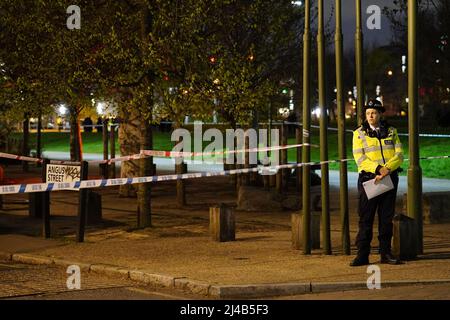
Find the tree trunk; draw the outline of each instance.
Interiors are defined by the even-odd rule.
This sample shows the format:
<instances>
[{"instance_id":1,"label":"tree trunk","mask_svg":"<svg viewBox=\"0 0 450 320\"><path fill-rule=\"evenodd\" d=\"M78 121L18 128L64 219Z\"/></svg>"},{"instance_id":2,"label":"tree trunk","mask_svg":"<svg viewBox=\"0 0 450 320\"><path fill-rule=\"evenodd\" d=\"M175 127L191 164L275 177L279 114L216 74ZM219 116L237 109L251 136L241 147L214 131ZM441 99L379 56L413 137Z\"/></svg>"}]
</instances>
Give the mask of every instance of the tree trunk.
<instances>
[{"instance_id":1,"label":"tree trunk","mask_svg":"<svg viewBox=\"0 0 450 320\"><path fill-rule=\"evenodd\" d=\"M82 151L81 144L82 146L81 136L81 132L80 127L78 121L78 114L75 109L74 111L71 107L70 116L70 155L71 161L82 161Z\"/></svg>"},{"instance_id":2,"label":"tree trunk","mask_svg":"<svg viewBox=\"0 0 450 320\"><path fill-rule=\"evenodd\" d=\"M140 137L141 149L153 149L152 131L150 123L152 119L153 97L153 92L151 88L153 81L153 74L151 70L146 70L150 72L143 78L143 86L141 90L144 90L144 98L142 102L141 109L144 113L140 115ZM151 183L140 183L138 189L138 227L147 227L151 226ZM142 12L140 31L140 36L143 44L145 44L141 49L142 56L148 55L149 34L152 30L152 21L153 19L146 0L140 3ZM140 176L150 176L154 174L153 157L140 158L140 168L139 172Z\"/></svg>"},{"instance_id":3,"label":"tree trunk","mask_svg":"<svg viewBox=\"0 0 450 320\"><path fill-rule=\"evenodd\" d=\"M25 114L23 124L23 136L22 151L22 155L25 156L29 156L29 118L28 114ZM28 172L29 167L28 166L28 162L23 160L22 165L23 172Z\"/></svg>"},{"instance_id":4,"label":"tree trunk","mask_svg":"<svg viewBox=\"0 0 450 320\"><path fill-rule=\"evenodd\" d=\"M177 203L179 207L182 207L186 205L186 194L185 181L181 179L176 181L176 183ZM175 173L178 174L182 174L186 173L186 165L183 160L180 164L175 164ZM181 136L175 143L176 144L180 143L182 139L181 140ZM177 129L181 127L181 126L177 124L175 129ZM183 149L183 151L187 151L185 150ZM181 159L184 160L184 158Z\"/></svg>"},{"instance_id":5,"label":"tree trunk","mask_svg":"<svg viewBox=\"0 0 450 320\"><path fill-rule=\"evenodd\" d=\"M41 146L42 128L42 117L39 113L38 119L37 132L37 139L36 152L36 156L37 158L41 158Z\"/></svg>"},{"instance_id":6,"label":"tree trunk","mask_svg":"<svg viewBox=\"0 0 450 320\"><path fill-rule=\"evenodd\" d=\"M139 185L137 194L138 198L139 215L138 220L138 226L143 228L151 226L151 183L141 183ZM153 148L152 134L151 125L141 117L142 118L140 131L141 135L140 139L141 143L141 149L149 150ZM140 165L139 176L149 176L153 175L153 157L147 157L139 159Z\"/></svg>"},{"instance_id":7,"label":"tree trunk","mask_svg":"<svg viewBox=\"0 0 450 320\"><path fill-rule=\"evenodd\" d=\"M136 108L129 108L119 116L122 120L122 121L119 127L118 138L121 156L136 154L140 153L140 138L141 134L140 113ZM135 177L139 176L139 160L133 160L131 161L127 161L121 162L121 178ZM136 197L137 195L138 185L120 185L119 195L122 197Z\"/></svg>"}]
</instances>

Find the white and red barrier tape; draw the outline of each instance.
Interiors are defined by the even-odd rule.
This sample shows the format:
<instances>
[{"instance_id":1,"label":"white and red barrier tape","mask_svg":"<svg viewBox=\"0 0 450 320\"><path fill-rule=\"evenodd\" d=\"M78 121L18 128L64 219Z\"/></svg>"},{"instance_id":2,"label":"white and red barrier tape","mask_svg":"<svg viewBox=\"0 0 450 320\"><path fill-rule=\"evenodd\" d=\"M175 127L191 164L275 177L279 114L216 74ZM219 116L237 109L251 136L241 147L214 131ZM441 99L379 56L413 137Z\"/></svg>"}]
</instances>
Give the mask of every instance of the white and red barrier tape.
<instances>
[{"instance_id":1,"label":"white and red barrier tape","mask_svg":"<svg viewBox=\"0 0 450 320\"><path fill-rule=\"evenodd\" d=\"M185 157L183 158L202 156L219 155L249 152L262 152L282 150L287 149L300 147L307 145L314 147L318 147L318 145L308 144L295 144L293 145L289 145L269 147L246 149L224 151L206 152L180 152L156 150L141 150L140 154L118 157L106 160L96 160L88 161L89 163L106 164L104 163L110 164L115 162L135 160L145 157L153 156L154 157ZM0 153L0 158L7 158L17 160L33 162L42 163L44 159L16 155L5 153ZM80 165L76 162L63 160L51 160L52 164Z\"/></svg>"},{"instance_id":2,"label":"white and red barrier tape","mask_svg":"<svg viewBox=\"0 0 450 320\"><path fill-rule=\"evenodd\" d=\"M6 158L16 160L32 162L41 163L43 162L43 159L16 155L5 153L0 152L0 158ZM76 162L65 160L50 160L51 165L52 164L56 164L75 165L80 165L80 162Z\"/></svg>"},{"instance_id":3,"label":"white and red barrier tape","mask_svg":"<svg viewBox=\"0 0 450 320\"><path fill-rule=\"evenodd\" d=\"M163 157L182 157L187 158L191 157L204 156L219 155L240 153L249 152L261 152L274 151L281 150L306 146L318 147L318 145L308 144L296 144L292 145L286 145L270 147L232 150L208 152L183 152L165 151L145 150L141 150L141 154L148 156Z\"/></svg>"}]
</instances>

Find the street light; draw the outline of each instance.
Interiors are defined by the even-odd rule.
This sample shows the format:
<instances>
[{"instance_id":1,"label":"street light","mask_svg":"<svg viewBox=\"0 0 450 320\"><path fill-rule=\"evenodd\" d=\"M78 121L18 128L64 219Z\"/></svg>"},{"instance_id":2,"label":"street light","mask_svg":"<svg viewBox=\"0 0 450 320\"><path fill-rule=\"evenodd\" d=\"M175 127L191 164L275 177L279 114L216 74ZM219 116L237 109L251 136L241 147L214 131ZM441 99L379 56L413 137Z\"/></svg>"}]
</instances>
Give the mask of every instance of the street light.
<instances>
[{"instance_id":1,"label":"street light","mask_svg":"<svg viewBox=\"0 0 450 320\"><path fill-rule=\"evenodd\" d=\"M58 111L61 116L64 116L67 112L67 106L66 108L65 104L61 104L58 108Z\"/></svg>"},{"instance_id":2,"label":"street light","mask_svg":"<svg viewBox=\"0 0 450 320\"><path fill-rule=\"evenodd\" d=\"M101 116L104 114L105 110L105 103L103 102L98 102L96 106L96 109L97 113Z\"/></svg>"},{"instance_id":3,"label":"street light","mask_svg":"<svg viewBox=\"0 0 450 320\"><path fill-rule=\"evenodd\" d=\"M392 70L388 70L387 74L389 75L387 76L392 76L393 75L393 71Z\"/></svg>"}]
</instances>

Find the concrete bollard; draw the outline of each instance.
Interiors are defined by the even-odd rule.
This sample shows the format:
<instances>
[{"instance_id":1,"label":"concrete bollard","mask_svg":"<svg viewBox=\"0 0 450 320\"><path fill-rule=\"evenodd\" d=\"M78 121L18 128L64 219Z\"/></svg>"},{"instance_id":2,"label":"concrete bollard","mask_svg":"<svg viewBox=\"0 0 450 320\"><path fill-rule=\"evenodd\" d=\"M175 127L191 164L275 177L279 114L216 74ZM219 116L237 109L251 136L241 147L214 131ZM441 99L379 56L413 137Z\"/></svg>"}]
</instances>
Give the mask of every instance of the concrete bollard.
<instances>
[{"instance_id":1,"label":"concrete bollard","mask_svg":"<svg viewBox=\"0 0 450 320\"><path fill-rule=\"evenodd\" d=\"M414 219L402 214L399 214L394 217L393 222L393 246L392 251L395 256L402 260L414 259L417 256L418 250L417 225Z\"/></svg>"},{"instance_id":2,"label":"concrete bollard","mask_svg":"<svg viewBox=\"0 0 450 320\"><path fill-rule=\"evenodd\" d=\"M221 206L210 207L210 232L212 239L219 242L234 241L235 239L235 212L233 207L230 207L224 204L219 205Z\"/></svg>"},{"instance_id":3,"label":"concrete bollard","mask_svg":"<svg viewBox=\"0 0 450 320\"><path fill-rule=\"evenodd\" d=\"M293 249L300 250L303 248L303 214L291 214L291 224L292 232L291 236ZM320 228L321 212L311 212L311 249L320 249Z\"/></svg>"}]
</instances>

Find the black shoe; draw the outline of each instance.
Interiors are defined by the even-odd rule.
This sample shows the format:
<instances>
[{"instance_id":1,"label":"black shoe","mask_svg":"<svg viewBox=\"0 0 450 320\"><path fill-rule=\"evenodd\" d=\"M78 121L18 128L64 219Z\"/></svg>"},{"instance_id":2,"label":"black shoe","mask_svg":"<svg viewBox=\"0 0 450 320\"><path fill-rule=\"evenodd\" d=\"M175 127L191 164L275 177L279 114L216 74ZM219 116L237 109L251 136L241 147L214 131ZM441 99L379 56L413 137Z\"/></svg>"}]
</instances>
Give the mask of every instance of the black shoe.
<instances>
[{"instance_id":1,"label":"black shoe","mask_svg":"<svg viewBox=\"0 0 450 320\"><path fill-rule=\"evenodd\" d=\"M369 261L368 257L358 256L350 263L350 266L358 266L369 265Z\"/></svg>"},{"instance_id":2,"label":"black shoe","mask_svg":"<svg viewBox=\"0 0 450 320\"><path fill-rule=\"evenodd\" d=\"M396 258L390 253L385 253L387 254L381 254L381 260L380 262L384 264L389 264L394 265L401 264L400 260Z\"/></svg>"}]
</instances>

